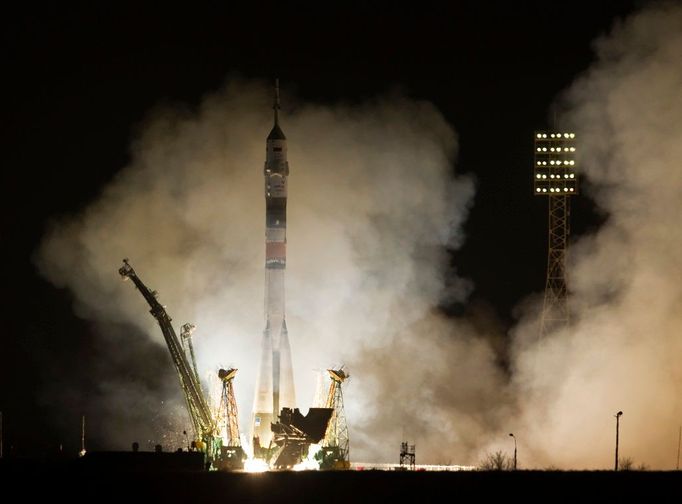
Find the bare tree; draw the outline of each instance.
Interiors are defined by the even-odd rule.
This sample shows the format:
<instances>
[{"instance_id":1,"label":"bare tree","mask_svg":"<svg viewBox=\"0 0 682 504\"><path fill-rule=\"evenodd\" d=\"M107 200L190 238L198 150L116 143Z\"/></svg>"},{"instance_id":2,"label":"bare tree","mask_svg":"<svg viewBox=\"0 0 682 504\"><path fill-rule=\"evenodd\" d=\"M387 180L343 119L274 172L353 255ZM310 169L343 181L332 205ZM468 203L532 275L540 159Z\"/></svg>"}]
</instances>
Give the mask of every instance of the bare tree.
<instances>
[{"instance_id":1,"label":"bare tree","mask_svg":"<svg viewBox=\"0 0 682 504\"><path fill-rule=\"evenodd\" d=\"M493 453L487 453L478 465L478 470L491 471L511 470L513 467L513 461L506 454L501 451L497 451Z\"/></svg>"}]
</instances>

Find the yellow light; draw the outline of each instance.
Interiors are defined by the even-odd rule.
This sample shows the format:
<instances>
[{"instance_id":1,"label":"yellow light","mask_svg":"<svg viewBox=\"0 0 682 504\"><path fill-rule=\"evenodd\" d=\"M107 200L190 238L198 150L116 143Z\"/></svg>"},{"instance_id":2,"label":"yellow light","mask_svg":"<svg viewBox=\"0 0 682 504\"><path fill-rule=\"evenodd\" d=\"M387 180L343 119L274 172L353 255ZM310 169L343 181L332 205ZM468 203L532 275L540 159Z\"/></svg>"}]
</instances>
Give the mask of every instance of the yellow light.
<instances>
[{"instance_id":1,"label":"yellow light","mask_svg":"<svg viewBox=\"0 0 682 504\"><path fill-rule=\"evenodd\" d=\"M542 178L541 174L537 174L536 177L537 179L541 179Z\"/></svg>"},{"instance_id":2,"label":"yellow light","mask_svg":"<svg viewBox=\"0 0 682 504\"><path fill-rule=\"evenodd\" d=\"M250 458L244 461L244 471L252 473L260 473L268 471L269 467L266 461L259 459Z\"/></svg>"},{"instance_id":3,"label":"yellow light","mask_svg":"<svg viewBox=\"0 0 682 504\"><path fill-rule=\"evenodd\" d=\"M536 188L536 192L541 192L541 188Z\"/></svg>"},{"instance_id":4,"label":"yellow light","mask_svg":"<svg viewBox=\"0 0 682 504\"><path fill-rule=\"evenodd\" d=\"M546 152L547 150L546 146L545 148L544 146L542 149L543 152Z\"/></svg>"},{"instance_id":5,"label":"yellow light","mask_svg":"<svg viewBox=\"0 0 682 504\"><path fill-rule=\"evenodd\" d=\"M545 188L543 188L543 192L547 192L547 189Z\"/></svg>"},{"instance_id":6,"label":"yellow light","mask_svg":"<svg viewBox=\"0 0 682 504\"><path fill-rule=\"evenodd\" d=\"M535 150L537 150L537 152L541 152L541 148L539 147Z\"/></svg>"},{"instance_id":7,"label":"yellow light","mask_svg":"<svg viewBox=\"0 0 682 504\"><path fill-rule=\"evenodd\" d=\"M538 139L542 138L542 134L539 133L536 135Z\"/></svg>"},{"instance_id":8,"label":"yellow light","mask_svg":"<svg viewBox=\"0 0 682 504\"><path fill-rule=\"evenodd\" d=\"M543 138L547 138L547 135L545 134L542 135Z\"/></svg>"},{"instance_id":9,"label":"yellow light","mask_svg":"<svg viewBox=\"0 0 682 504\"><path fill-rule=\"evenodd\" d=\"M564 191L567 192L568 192L568 188L564 188Z\"/></svg>"},{"instance_id":10,"label":"yellow light","mask_svg":"<svg viewBox=\"0 0 682 504\"><path fill-rule=\"evenodd\" d=\"M569 134L567 133L565 133L564 136L565 138L569 138Z\"/></svg>"},{"instance_id":11,"label":"yellow light","mask_svg":"<svg viewBox=\"0 0 682 504\"><path fill-rule=\"evenodd\" d=\"M542 176L543 179L546 179L547 177L546 173L545 175L544 173Z\"/></svg>"},{"instance_id":12,"label":"yellow light","mask_svg":"<svg viewBox=\"0 0 682 504\"><path fill-rule=\"evenodd\" d=\"M570 138L575 138L575 134L574 133L570 133Z\"/></svg>"}]
</instances>

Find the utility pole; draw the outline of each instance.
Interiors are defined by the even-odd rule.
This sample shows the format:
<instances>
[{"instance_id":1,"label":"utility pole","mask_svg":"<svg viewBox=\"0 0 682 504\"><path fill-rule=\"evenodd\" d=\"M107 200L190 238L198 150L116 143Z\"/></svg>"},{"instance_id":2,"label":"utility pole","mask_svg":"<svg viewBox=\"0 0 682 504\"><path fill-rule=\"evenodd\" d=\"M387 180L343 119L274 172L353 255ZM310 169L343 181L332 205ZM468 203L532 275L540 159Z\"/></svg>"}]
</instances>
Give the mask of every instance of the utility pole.
<instances>
[{"instance_id":1,"label":"utility pole","mask_svg":"<svg viewBox=\"0 0 682 504\"><path fill-rule=\"evenodd\" d=\"M514 439L514 451L513 466L513 470L516 471L517 469L517 441L514 434L512 432L508 435Z\"/></svg>"},{"instance_id":2,"label":"utility pole","mask_svg":"<svg viewBox=\"0 0 682 504\"><path fill-rule=\"evenodd\" d=\"M82 415L81 428L81 451L79 452L79 456L84 456L86 452L85 447L85 415Z\"/></svg>"},{"instance_id":3,"label":"utility pole","mask_svg":"<svg viewBox=\"0 0 682 504\"><path fill-rule=\"evenodd\" d=\"M619 444L619 418L623 415L623 411L619 411L615 416L615 417L617 421L616 428L616 439L615 458L615 462L614 471L618 471L618 466L619 460L618 456Z\"/></svg>"},{"instance_id":4,"label":"utility pole","mask_svg":"<svg viewBox=\"0 0 682 504\"><path fill-rule=\"evenodd\" d=\"M680 441L682 441L682 425L680 425L680 430L678 434L677 435L677 469L679 472L680 468ZM0 441L0 457L2 457L2 441ZM0 413L0 420L2 420L2 413Z\"/></svg>"}]
</instances>

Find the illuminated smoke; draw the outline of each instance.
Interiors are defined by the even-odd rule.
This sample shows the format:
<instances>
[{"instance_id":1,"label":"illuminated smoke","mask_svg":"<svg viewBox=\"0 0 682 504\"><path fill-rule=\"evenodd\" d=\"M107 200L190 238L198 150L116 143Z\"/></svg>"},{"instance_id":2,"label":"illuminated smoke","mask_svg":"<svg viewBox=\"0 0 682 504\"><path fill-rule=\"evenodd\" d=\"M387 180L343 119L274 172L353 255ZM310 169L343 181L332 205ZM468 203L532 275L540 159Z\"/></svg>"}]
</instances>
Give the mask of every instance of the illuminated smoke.
<instances>
[{"instance_id":1,"label":"illuminated smoke","mask_svg":"<svg viewBox=\"0 0 682 504\"><path fill-rule=\"evenodd\" d=\"M579 139L579 162L587 183L587 193L609 218L597 233L580 238L571 250L570 288L574 327L537 345L530 344L534 325L518 327L517 391L524 416L526 454L535 464L605 468L613 466L615 439L615 413L622 409L620 455L656 468L674 468L678 428L682 420L682 232L682 124L682 6L662 3L615 26L611 34L596 41L597 62L563 96L565 125L576 132Z\"/></svg>"},{"instance_id":2,"label":"illuminated smoke","mask_svg":"<svg viewBox=\"0 0 682 504\"><path fill-rule=\"evenodd\" d=\"M442 299L465 299L469 286L448 271L447 249L461 245L460 227L474 192L470 180L452 177L457 137L432 105L393 95L358 106L324 106L295 103L285 91L282 126L289 140L290 186L288 229L287 312L300 407L312 404L316 370L345 363L352 378L344 386L353 460L395 461L401 440L416 442L418 462L475 463L487 449L510 449L508 432L517 434L521 467L612 467L615 413L621 409L621 454L654 467L669 468L674 462L677 427L682 420L682 283L682 172L682 7L664 3L629 18L596 43L597 61L562 97L564 127L578 134L579 160L587 193L609 217L599 231L576 239L570 254L572 327L537 343L537 296L518 309L524 315L512 332L511 379L496 365L495 334L482 333L472 322L445 318L434 309ZM223 91L208 97L191 113L168 109L152 115L133 144L131 161L104 190L100 198L81 213L53 225L37 257L42 273L56 285L69 287L75 293L77 314L96 321L108 333L115 324L135 324L138 330L116 336L115 346L134 345L139 329L160 343L160 332L138 293L118 279L119 260L127 256L147 285L158 290L177 326L186 321L196 322L195 345L203 372L232 365L240 369L234 384L243 428L248 425L263 321L264 205L262 170L266 137L271 125L269 88L261 83L231 80ZM100 435L114 435L117 416L129 411L130 397L111 385L101 392L112 418ZM175 383L134 395L136 405L166 397ZM129 349L131 368L147 365ZM167 376L176 381L168 361ZM142 424L141 412L131 422Z\"/></svg>"},{"instance_id":3,"label":"illuminated smoke","mask_svg":"<svg viewBox=\"0 0 682 504\"><path fill-rule=\"evenodd\" d=\"M472 352L486 359L491 355L469 335L455 333L431 311L443 297L462 300L469 286L448 272L447 247L455 248L463 241L459 230L474 192L470 180L452 177L457 144L455 133L431 104L393 95L360 105L329 107L297 103L284 92L281 124L289 140L290 181L287 282L287 311L299 401L303 411L314 402L315 370L344 363L352 375L345 398L355 458L382 460L393 459L401 429L420 438L430 435L423 427L441 418L450 423L459 417L444 412L453 390L471 400L466 373L487 373L469 364L454 370L442 352L451 353L454 361L467 359L461 352ZM202 371L231 366L239 368L235 383L243 430L248 424L263 324L264 230L263 168L266 136L271 126L271 90L262 83L231 80L222 92L206 97L196 111L165 110L151 117L132 146L132 162L109 183L98 200L80 214L54 225L43 242L38 261L42 272L55 284L69 287L76 294L77 313L100 323L134 323L158 343L162 336L141 297L130 284L121 282L116 270L126 256L149 287L157 290L177 327L186 321L196 323L195 346ZM398 421L399 404L412 402L410 414ZM437 384L416 386L433 380L435 370L446 373ZM122 334L117 344L136 345ZM387 392L396 403L387 407ZM446 385L449 376L457 385Z\"/></svg>"}]
</instances>

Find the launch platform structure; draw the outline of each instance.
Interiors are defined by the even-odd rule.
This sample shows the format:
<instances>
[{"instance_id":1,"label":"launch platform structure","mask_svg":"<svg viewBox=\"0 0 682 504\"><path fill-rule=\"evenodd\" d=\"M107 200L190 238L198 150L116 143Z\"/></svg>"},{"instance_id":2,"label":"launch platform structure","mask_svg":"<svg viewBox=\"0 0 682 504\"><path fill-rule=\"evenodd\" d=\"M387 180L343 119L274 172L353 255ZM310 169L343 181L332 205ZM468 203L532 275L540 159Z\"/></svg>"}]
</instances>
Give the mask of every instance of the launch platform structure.
<instances>
[{"instance_id":1,"label":"launch platform structure","mask_svg":"<svg viewBox=\"0 0 682 504\"><path fill-rule=\"evenodd\" d=\"M183 345L178 338L172 325L172 319L157 299L157 292L149 289L137 275L127 259L123 259L123 265L119 270L119 274L125 279L130 279L140 292L151 308L150 312L156 319L160 327L180 380L181 387L184 393L195 434L195 440L194 445L207 456L208 460L213 461L220 457L221 440L216 434L216 423L200 384L199 376L196 372L196 365L191 366ZM189 338L191 331L187 323L182 329L190 334L183 337Z\"/></svg>"},{"instance_id":2,"label":"launch platform structure","mask_svg":"<svg viewBox=\"0 0 682 504\"><path fill-rule=\"evenodd\" d=\"M325 407L334 410L327 429L321 452L321 467L329 469L346 469L350 468L349 452L349 436L347 422L345 414L342 385L349 376L342 368L336 370L332 369L326 370L329 374L331 381L327 396Z\"/></svg>"},{"instance_id":3,"label":"launch platform structure","mask_svg":"<svg viewBox=\"0 0 682 504\"><path fill-rule=\"evenodd\" d=\"M221 400L219 408L219 415L224 414L226 427L227 441L221 448L221 459L220 468L231 469L242 468L246 455L242 447L241 442L238 421L238 412L233 383L237 371L236 367L227 369L219 369L218 376L222 383L222 389Z\"/></svg>"},{"instance_id":4,"label":"launch platform structure","mask_svg":"<svg viewBox=\"0 0 682 504\"><path fill-rule=\"evenodd\" d=\"M405 442L401 442L400 461L400 469L405 470L409 468L411 470L415 470L416 464L416 450L415 445L409 445L407 441L403 441Z\"/></svg>"},{"instance_id":5,"label":"launch platform structure","mask_svg":"<svg viewBox=\"0 0 682 504\"><path fill-rule=\"evenodd\" d=\"M567 303L566 262L567 245L570 232L570 199L578 193L578 181L576 173L575 146L575 134L564 132L541 132L534 133L534 195L548 197L548 252L546 284L539 334L541 338L555 330L569 324L569 311Z\"/></svg>"}]
</instances>

